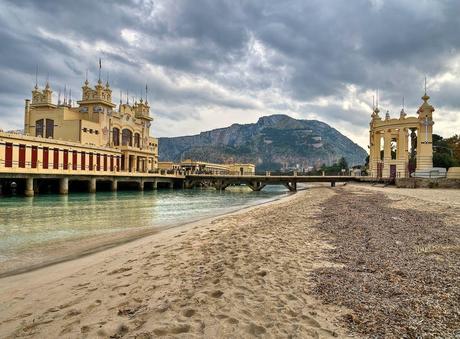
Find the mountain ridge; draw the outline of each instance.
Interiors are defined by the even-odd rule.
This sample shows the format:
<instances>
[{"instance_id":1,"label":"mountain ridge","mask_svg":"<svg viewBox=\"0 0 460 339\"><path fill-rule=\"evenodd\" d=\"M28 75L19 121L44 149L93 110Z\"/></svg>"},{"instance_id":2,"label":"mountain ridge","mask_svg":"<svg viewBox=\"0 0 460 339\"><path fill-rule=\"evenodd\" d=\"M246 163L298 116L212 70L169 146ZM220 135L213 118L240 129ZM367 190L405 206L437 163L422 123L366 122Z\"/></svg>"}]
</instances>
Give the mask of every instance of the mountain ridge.
<instances>
[{"instance_id":1,"label":"mountain ridge","mask_svg":"<svg viewBox=\"0 0 460 339\"><path fill-rule=\"evenodd\" d=\"M259 170L274 170L292 168L304 168L326 164L332 164L343 155L350 164L364 163L367 154L365 150L335 129L322 121L297 119L281 114L260 117L256 123L244 124L235 123L229 126L202 132L198 134L178 137L165 137L159 138L159 153L160 161L178 161L190 158L194 160L223 163L228 162L244 162L255 163Z\"/></svg>"}]
</instances>

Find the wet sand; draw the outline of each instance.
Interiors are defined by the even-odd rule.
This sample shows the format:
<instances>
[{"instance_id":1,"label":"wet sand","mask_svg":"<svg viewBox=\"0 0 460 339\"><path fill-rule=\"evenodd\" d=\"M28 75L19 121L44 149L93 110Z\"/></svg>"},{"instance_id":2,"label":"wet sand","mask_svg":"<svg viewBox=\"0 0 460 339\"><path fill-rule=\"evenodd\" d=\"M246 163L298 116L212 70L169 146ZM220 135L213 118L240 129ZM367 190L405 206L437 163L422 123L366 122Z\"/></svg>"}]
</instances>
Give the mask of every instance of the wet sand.
<instances>
[{"instance_id":1,"label":"wet sand","mask_svg":"<svg viewBox=\"0 0 460 339\"><path fill-rule=\"evenodd\" d=\"M7 253L0 262L0 278L26 272L58 263L74 259L91 254L135 240L146 236L153 235L168 229L184 225L184 222L180 223L159 224L154 227L139 227L135 228L131 227L121 230L117 230L100 234L83 235L69 239L55 240L46 242L36 245L30 245L26 248L18 250L11 254ZM227 214L233 212L242 210L255 205L260 205L281 199L292 193L286 193L257 203L251 202L245 206L232 207L226 211L220 211L216 216ZM211 218L209 217L194 217L192 222Z\"/></svg>"}]
</instances>

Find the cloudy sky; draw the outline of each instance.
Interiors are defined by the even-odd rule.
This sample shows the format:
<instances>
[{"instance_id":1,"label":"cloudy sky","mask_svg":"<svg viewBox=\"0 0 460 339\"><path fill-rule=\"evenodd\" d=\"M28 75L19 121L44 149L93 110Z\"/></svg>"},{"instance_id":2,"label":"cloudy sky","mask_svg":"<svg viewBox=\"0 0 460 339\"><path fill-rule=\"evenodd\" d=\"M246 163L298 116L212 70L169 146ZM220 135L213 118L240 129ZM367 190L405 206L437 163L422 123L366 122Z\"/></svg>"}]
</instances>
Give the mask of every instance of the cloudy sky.
<instances>
[{"instance_id":1,"label":"cloudy sky","mask_svg":"<svg viewBox=\"0 0 460 339\"><path fill-rule=\"evenodd\" d=\"M66 85L72 88L73 97L80 98L86 69L93 84L98 79L98 59L102 58L104 80L108 74L115 98L118 103L121 90L139 98L147 82L149 87L149 99L155 120L151 130L155 136L174 136L191 134L236 123L252 123L264 115L284 113L296 118L319 119L331 125L363 146L367 146L367 132L374 91L379 88L381 110L395 116L399 115L404 95L408 114L415 114L423 92L424 76L428 79L428 92L435 107L435 133L447 136L460 132L460 0L327 0L149 0L94 1L90 0L0 0L0 129L22 129L24 99L28 97L35 82L35 67L39 66L39 84L43 86L48 75L57 101L57 91Z\"/></svg>"}]
</instances>

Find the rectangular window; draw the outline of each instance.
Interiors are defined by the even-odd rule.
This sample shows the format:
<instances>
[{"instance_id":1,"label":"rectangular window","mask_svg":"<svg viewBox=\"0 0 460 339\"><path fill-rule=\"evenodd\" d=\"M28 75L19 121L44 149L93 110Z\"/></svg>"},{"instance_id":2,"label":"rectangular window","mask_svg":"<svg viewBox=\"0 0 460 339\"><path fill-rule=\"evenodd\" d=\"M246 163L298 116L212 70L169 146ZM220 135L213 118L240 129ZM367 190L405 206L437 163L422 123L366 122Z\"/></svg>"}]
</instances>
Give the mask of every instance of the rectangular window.
<instances>
[{"instance_id":1,"label":"rectangular window","mask_svg":"<svg viewBox=\"0 0 460 339\"><path fill-rule=\"evenodd\" d=\"M43 147L43 159L42 164L43 162L43 169L48 169L49 161L49 148L47 147Z\"/></svg>"},{"instance_id":2,"label":"rectangular window","mask_svg":"<svg viewBox=\"0 0 460 339\"><path fill-rule=\"evenodd\" d=\"M53 151L53 168L55 169L59 169L59 149L55 148Z\"/></svg>"},{"instance_id":3,"label":"rectangular window","mask_svg":"<svg viewBox=\"0 0 460 339\"><path fill-rule=\"evenodd\" d=\"M107 156L108 155L104 154L104 158L103 162L104 166L104 171L107 171Z\"/></svg>"},{"instance_id":4,"label":"rectangular window","mask_svg":"<svg viewBox=\"0 0 460 339\"><path fill-rule=\"evenodd\" d=\"M113 155L110 155L110 171L113 171L114 169L114 162Z\"/></svg>"},{"instance_id":5,"label":"rectangular window","mask_svg":"<svg viewBox=\"0 0 460 339\"><path fill-rule=\"evenodd\" d=\"M54 120L50 119L46 119L46 135L45 133L46 138L53 138L54 136Z\"/></svg>"},{"instance_id":6,"label":"rectangular window","mask_svg":"<svg viewBox=\"0 0 460 339\"><path fill-rule=\"evenodd\" d=\"M32 151L31 164L31 168L37 168L38 148L37 146L32 146Z\"/></svg>"},{"instance_id":7,"label":"rectangular window","mask_svg":"<svg viewBox=\"0 0 460 339\"><path fill-rule=\"evenodd\" d=\"M63 169L66 170L68 169L68 160L69 162L68 155L68 150L64 150L63 153L64 153L63 156Z\"/></svg>"},{"instance_id":8,"label":"rectangular window","mask_svg":"<svg viewBox=\"0 0 460 339\"><path fill-rule=\"evenodd\" d=\"M77 170L77 164L78 158L77 153L78 155L77 151L73 151L72 160L72 168L73 170Z\"/></svg>"},{"instance_id":9,"label":"rectangular window","mask_svg":"<svg viewBox=\"0 0 460 339\"><path fill-rule=\"evenodd\" d=\"M92 172L93 168L93 153L89 153L89 168Z\"/></svg>"},{"instance_id":10,"label":"rectangular window","mask_svg":"<svg viewBox=\"0 0 460 339\"><path fill-rule=\"evenodd\" d=\"M5 167L12 167L13 149L13 144L11 143L6 143L5 154Z\"/></svg>"},{"instance_id":11,"label":"rectangular window","mask_svg":"<svg viewBox=\"0 0 460 339\"><path fill-rule=\"evenodd\" d=\"M81 154L81 170L86 170L86 156L85 152L82 151Z\"/></svg>"},{"instance_id":12,"label":"rectangular window","mask_svg":"<svg viewBox=\"0 0 460 339\"><path fill-rule=\"evenodd\" d=\"M26 145L20 144L19 147L19 167L21 168L25 168L26 162Z\"/></svg>"},{"instance_id":13,"label":"rectangular window","mask_svg":"<svg viewBox=\"0 0 460 339\"><path fill-rule=\"evenodd\" d=\"M96 167L97 171L100 171L101 166L100 155L101 154L97 154L96 157Z\"/></svg>"},{"instance_id":14,"label":"rectangular window","mask_svg":"<svg viewBox=\"0 0 460 339\"><path fill-rule=\"evenodd\" d=\"M117 157L117 171L120 171L121 169L121 168L120 165L121 167L120 157Z\"/></svg>"},{"instance_id":15,"label":"rectangular window","mask_svg":"<svg viewBox=\"0 0 460 339\"><path fill-rule=\"evenodd\" d=\"M37 120L35 125L36 135L38 137L43 137L44 127L44 120L42 119L38 119L40 120Z\"/></svg>"}]
</instances>

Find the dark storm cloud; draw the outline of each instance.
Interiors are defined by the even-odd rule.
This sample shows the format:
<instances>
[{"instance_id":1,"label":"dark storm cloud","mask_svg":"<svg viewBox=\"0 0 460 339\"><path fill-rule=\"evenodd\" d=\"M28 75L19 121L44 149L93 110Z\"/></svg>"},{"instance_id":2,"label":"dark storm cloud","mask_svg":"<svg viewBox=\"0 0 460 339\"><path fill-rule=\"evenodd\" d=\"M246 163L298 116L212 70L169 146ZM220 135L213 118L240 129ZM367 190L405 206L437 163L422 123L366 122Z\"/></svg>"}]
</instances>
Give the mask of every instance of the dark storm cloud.
<instances>
[{"instance_id":1,"label":"dark storm cloud","mask_svg":"<svg viewBox=\"0 0 460 339\"><path fill-rule=\"evenodd\" d=\"M0 5L0 76L1 124L21 125L22 98L28 96L33 85L35 68L39 64L41 85L49 72L54 90L69 85L75 90L81 86L88 67L91 83L97 79L97 58L103 57L103 79L109 74L115 98L119 89L128 90L138 96L147 81L150 86L154 112L157 103L159 119L168 119L180 123L180 118L196 119L203 130L218 123L220 113L245 110L254 116L281 111L288 113L317 114L323 121L350 123L365 129L369 113L362 104L343 111L340 102L347 100L351 85L358 89L359 100L372 101L369 92L379 87L383 101L396 115L404 94L408 108L416 111L423 89L423 76L428 75L428 84L433 86L432 101L452 111L449 120L460 105L457 93L460 88L456 59L460 59L458 34L460 23L457 18L460 8L459 1L339 0L324 1L320 0L255 1L251 0L154 0L106 1L4 0ZM200 108L214 110L216 122L211 123L201 119ZM326 97L329 105L304 104ZM10 98L21 99L15 104ZM187 104L191 113L187 115Z\"/></svg>"}]
</instances>

